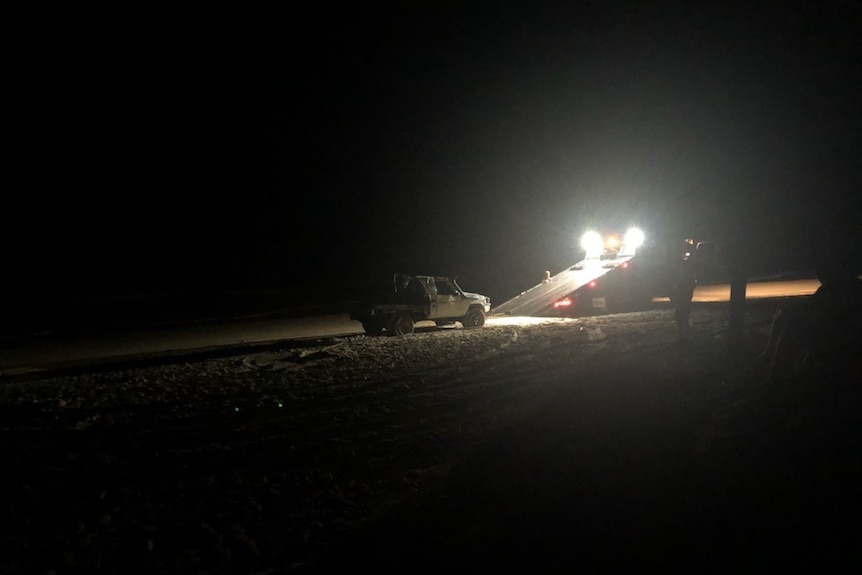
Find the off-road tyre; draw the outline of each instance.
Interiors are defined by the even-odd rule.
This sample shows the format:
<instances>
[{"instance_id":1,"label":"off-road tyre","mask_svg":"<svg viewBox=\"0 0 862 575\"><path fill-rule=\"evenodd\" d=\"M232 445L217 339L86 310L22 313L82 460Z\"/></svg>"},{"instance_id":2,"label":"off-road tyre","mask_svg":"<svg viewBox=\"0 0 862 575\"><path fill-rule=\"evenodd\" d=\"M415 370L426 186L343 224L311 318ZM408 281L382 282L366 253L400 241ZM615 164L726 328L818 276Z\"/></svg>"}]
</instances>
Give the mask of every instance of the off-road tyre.
<instances>
[{"instance_id":1,"label":"off-road tyre","mask_svg":"<svg viewBox=\"0 0 862 575\"><path fill-rule=\"evenodd\" d=\"M415 327L413 319L408 313L400 313L399 314L395 314L391 320L387 330L390 336L398 336L412 334Z\"/></svg>"},{"instance_id":2,"label":"off-road tyre","mask_svg":"<svg viewBox=\"0 0 862 575\"><path fill-rule=\"evenodd\" d=\"M477 307L471 307L461 320L461 322L466 329L472 329L482 327L485 323L486 316L483 310Z\"/></svg>"},{"instance_id":3,"label":"off-road tyre","mask_svg":"<svg viewBox=\"0 0 862 575\"><path fill-rule=\"evenodd\" d=\"M366 334L374 336L382 334L384 328L378 324L374 323L362 323L363 329Z\"/></svg>"}]
</instances>

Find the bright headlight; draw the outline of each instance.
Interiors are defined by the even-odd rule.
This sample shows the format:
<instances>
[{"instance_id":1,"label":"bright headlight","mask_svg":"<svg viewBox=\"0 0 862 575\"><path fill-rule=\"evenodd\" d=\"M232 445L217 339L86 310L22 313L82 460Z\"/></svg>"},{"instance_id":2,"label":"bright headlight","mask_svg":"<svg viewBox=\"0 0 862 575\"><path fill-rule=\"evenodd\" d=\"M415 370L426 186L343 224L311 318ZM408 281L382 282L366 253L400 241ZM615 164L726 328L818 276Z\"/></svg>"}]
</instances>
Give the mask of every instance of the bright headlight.
<instances>
[{"instance_id":1,"label":"bright headlight","mask_svg":"<svg viewBox=\"0 0 862 575\"><path fill-rule=\"evenodd\" d=\"M636 228L630 228L627 232L625 238L625 242L627 249L632 251L642 245L645 239L644 233L640 229Z\"/></svg>"},{"instance_id":2,"label":"bright headlight","mask_svg":"<svg viewBox=\"0 0 862 575\"><path fill-rule=\"evenodd\" d=\"M597 232L590 230L583 235L581 241L581 247L586 251L586 258L597 257L601 254L603 247L603 241L601 236Z\"/></svg>"}]
</instances>

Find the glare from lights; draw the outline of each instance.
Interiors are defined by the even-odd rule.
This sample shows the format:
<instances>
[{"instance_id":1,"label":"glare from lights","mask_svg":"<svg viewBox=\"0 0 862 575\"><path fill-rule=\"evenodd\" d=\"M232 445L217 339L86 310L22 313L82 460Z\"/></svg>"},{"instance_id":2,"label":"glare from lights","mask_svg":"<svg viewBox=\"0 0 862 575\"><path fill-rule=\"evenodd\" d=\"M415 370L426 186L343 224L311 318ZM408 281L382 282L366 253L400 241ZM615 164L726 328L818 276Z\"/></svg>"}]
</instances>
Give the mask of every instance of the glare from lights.
<instances>
[{"instance_id":1,"label":"glare from lights","mask_svg":"<svg viewBox=\"0 0 862 575\"><path fill-rule=\"evenodd\" d=\"M619 255L622 256L634 256L638 248L644 243L645 237L644 233L640 229L632 227L626 232L625 241Z\"/></svg>"},{"instance_id":2,"label":"glare from lights","mask_svg":"<svg viewBox=\"0 0 862 575\"><path fill-rule=\"evenodd\" d=\"M641 246L645 239L644 233L640 229L636 228L630 228L627 232L625 238L625 242L629 250L633 250Z\"/></svg>"},{"instance_id":3,"label":"glare from lights","mask_svg":"<svg viewBox=\"0 0 862 575\"><path fill-rule=\"evenodd\" d=\"M585 233L582 237L581 243L581 247L585 250L587 259L600 257L603 247L603 241L601 235L594 231L590 230Z\"/></svg>"}]
</instances>

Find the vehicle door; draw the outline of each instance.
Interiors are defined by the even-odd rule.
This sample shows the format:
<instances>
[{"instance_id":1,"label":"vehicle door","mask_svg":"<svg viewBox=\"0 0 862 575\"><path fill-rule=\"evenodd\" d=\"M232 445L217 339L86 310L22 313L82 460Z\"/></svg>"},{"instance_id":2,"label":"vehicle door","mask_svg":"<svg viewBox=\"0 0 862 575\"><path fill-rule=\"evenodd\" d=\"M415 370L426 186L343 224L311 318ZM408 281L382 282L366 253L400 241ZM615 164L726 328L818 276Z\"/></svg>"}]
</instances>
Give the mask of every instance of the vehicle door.
<instances>
[{"instance_id":1,"label":"vehicle door","mask_svg":"<svg viewBox=\"0 0 862 575\"><path fill-rule=\"evenodd\" d=\"M437 318L457 318L463 316L466 312L466 304L465 299L455 285L447 279L441 279L437 278L435 282L437 294Z\"/></svg>"},{"instance_id":2,"label":"vehicle door","mask_svg":"<svg viewBox=\"0 0 862 575\"><path fill-rule=\"evenodd\" d=\"M430 317L433 312L435 306L434 302L435 296L433 286L427 282L424 278L415 277L408 279L405 291L405 302L415 308L421 309L422 314Z\"/></svg>"},{"instance_id":3,"label":"vehicle door","mask_svg":"<svg viewBox=\"0 0 862 575\"><path fill-rule=\"evenodd\" d=\"M438 312L438 304L437 302L438 296L435 284L434 279L429 277L427 278L423 278L423 285L428 297L424 311L425 314L428 319L432 319L439 317Z\"/></svg>"}]
</instances>

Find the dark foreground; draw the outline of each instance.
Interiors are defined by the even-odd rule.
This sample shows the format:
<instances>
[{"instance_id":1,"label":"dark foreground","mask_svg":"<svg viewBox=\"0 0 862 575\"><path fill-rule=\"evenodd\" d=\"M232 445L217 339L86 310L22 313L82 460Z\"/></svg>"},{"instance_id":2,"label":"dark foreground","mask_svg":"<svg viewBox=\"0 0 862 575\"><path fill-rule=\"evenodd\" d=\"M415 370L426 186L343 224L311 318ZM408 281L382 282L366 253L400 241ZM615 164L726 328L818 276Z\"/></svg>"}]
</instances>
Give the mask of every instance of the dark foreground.
<instances>
[{"instance_id":1,"label":"dark foreground","mask_svg":"<svg viewBox=\"0 0 862 575\"><path fill-rule=\"evenodd\" d=\"M724 351L724 307L696 309L692 341L677 344L668 309L544 325L430 332L406 338L333 338L260 354L3 385L0 405L3 470L0 530L0 573L314 573L377 570L414 573L469 569L485 572L616 572L654 568L679 572L764 572L786 567L855 570L862 566L862 433L858 422L862 403L856 357L810 375L765 385L753 358L763 345L772 310L765 303L747 315L747 354L730 363Z\"/></svg>"},{"instance_id":2,"label":"dark foreground","mask_svg":"<svg viewBox=\"0 0 862 575\"><path fill-rule=\"evenodd\" d=\"M847 380L830 382L814 393L800 385L786 390L763 389L754 398L744 394L706 406L665 389L644 397L627 391L634 374L623 367L597 377L604 389L561 394L539 412L490 439L454 466L446 491L429 494L418 503L387 518L368 539L348 544L350 551L332 562L347 570L358 556L365 562L414 570L419 564L433 571L463 567L499 572L628 570L652 566L683 572L767 572L777 568L861 566L862 508L858 391Z\"/></svg>"}]
</instances>

